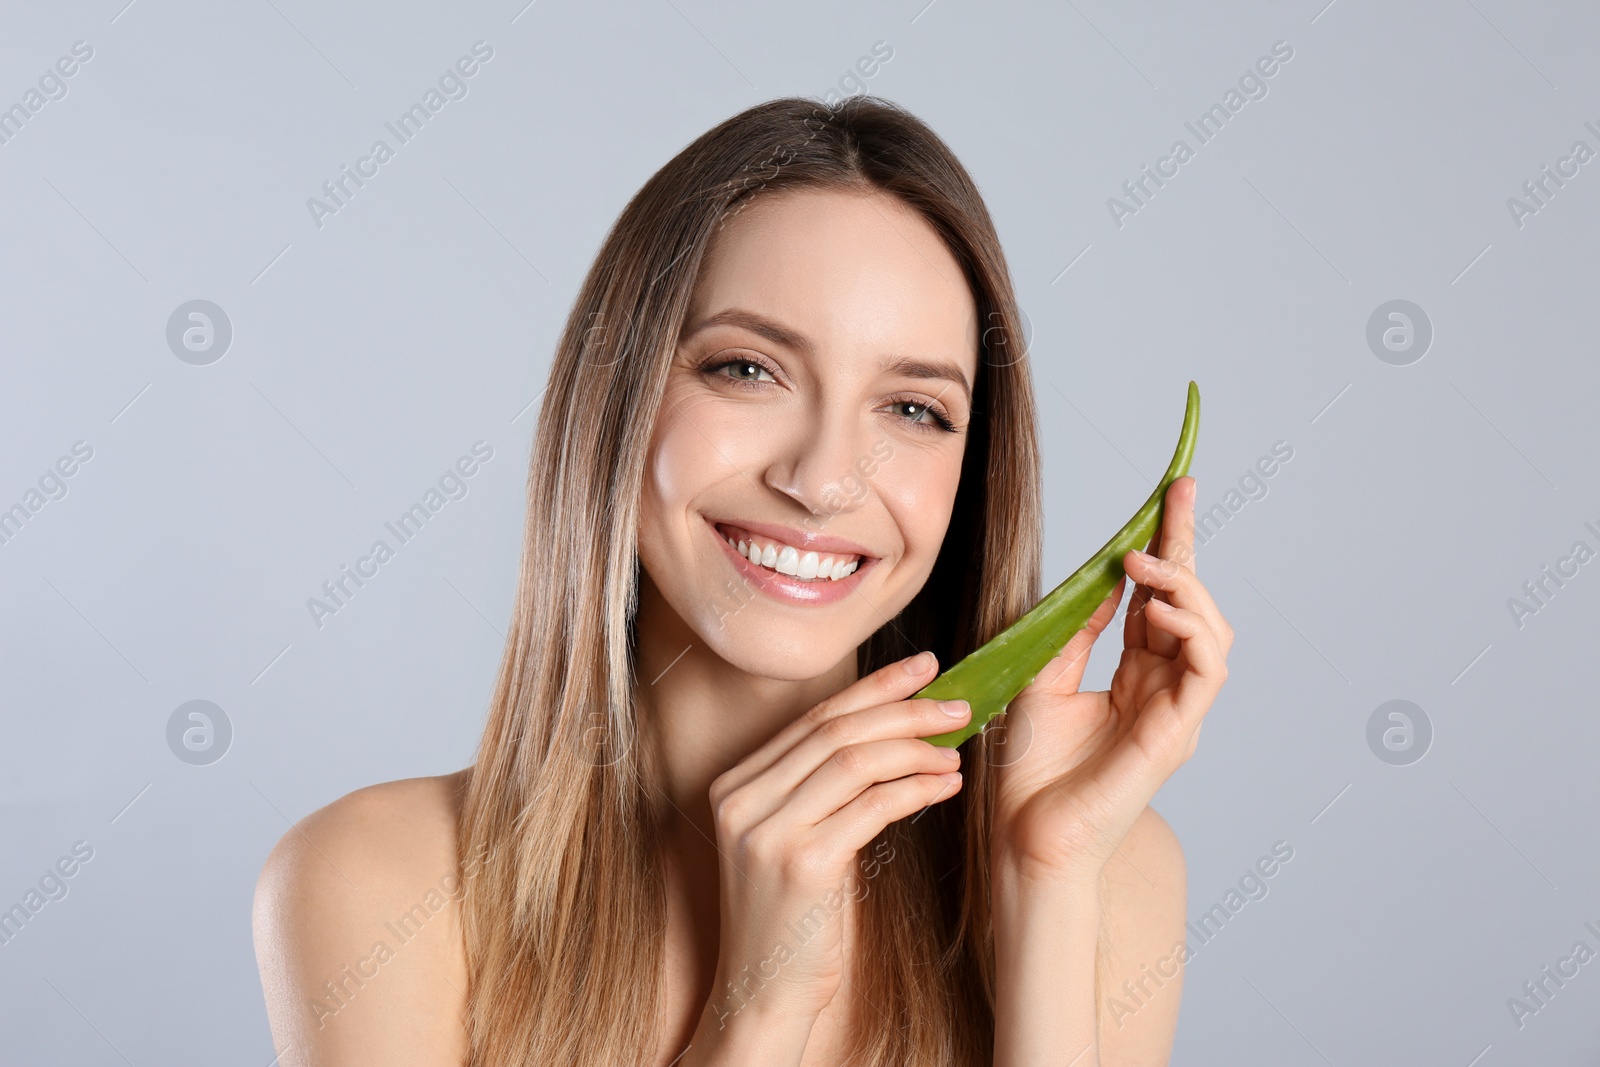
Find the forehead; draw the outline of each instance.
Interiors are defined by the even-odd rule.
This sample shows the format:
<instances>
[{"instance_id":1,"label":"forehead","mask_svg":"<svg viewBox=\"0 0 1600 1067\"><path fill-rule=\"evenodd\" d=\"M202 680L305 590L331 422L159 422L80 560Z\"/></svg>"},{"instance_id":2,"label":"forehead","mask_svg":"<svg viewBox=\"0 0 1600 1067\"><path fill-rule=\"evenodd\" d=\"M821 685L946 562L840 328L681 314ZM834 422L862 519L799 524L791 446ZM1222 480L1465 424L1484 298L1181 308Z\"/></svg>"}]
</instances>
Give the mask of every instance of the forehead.
<instances>
[{"instance_id":1,"label":"forehead","mask_svg":"<svg viewBox=\"0 0 1600 1067\"><path fill-rule=\"evenodd\" d=\"M922 215L889 194L805 189L757 196L727 220L709 251L695 289L689 322L694 323L729 307L745 308L782 322L812 340L823 358L877 353L883 355L939 355L956 362L971 375L976 371L978 328L975 302L959 263Z\"/></svg>"}]
</instances>

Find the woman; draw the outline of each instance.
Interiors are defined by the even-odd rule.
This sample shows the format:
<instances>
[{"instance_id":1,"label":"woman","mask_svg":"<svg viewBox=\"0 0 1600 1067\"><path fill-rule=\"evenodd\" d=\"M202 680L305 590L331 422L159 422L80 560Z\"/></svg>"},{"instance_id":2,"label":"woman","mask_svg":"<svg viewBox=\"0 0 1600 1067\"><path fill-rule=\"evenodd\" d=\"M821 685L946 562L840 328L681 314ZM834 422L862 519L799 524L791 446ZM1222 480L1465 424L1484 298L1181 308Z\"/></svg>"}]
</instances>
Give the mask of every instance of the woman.
<instances>
[{"instance_id":1,"label":"woman","mask_svg":"<svg viewBox=\"0 0 1600 1067\"><path fill-rule=\"evenodd\" d=\"M535 435L519 596L478 759L460 773L369 786L311 814L281 840L262 872L255 909L257 949L276 1043L286 1064L918 1064L1166 1063L1176 1022L1184 921L1184 868L1178 842L1147 801L1193 750L1201 720L1223 681L1231 631L1190 568L1194 480L1174 483L1153 554L1125 558L1136 585L1124 628L1125 651L1109 692L1077 692L1090 646L1114 615L1122 585L993 729L954 751L921 740L967 722L967 706L908 698L1038 600L1041 511L1033 400L1015 301L994 227L971 178L926 125L884 101L857 96L831 108L793 97L751 107L692 142L637 193L607 238L565 324Z\"/></svg>"}]
</instances>

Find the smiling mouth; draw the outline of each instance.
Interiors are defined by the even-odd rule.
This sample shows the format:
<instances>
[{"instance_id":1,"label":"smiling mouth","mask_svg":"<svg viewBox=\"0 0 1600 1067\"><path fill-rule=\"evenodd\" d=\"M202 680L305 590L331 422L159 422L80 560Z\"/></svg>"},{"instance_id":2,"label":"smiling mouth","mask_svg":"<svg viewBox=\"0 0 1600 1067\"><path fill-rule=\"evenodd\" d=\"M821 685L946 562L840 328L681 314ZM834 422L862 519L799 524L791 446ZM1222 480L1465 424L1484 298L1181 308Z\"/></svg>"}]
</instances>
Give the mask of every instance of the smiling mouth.
<instances>
[{"instance_id":1,"label":"smiling mouth","mask_svg":"<svg viewBox=\"0 0 1600 1067\"><path fill-rule=\"evenodd\" d=\"M825 553L800 549L771 537L750 532L732 524L714 523L714 529L735 551L753 564L800 581L825 583L842 580L856 571L866 557L857 554Z\"/></svg>"}]
</instances>

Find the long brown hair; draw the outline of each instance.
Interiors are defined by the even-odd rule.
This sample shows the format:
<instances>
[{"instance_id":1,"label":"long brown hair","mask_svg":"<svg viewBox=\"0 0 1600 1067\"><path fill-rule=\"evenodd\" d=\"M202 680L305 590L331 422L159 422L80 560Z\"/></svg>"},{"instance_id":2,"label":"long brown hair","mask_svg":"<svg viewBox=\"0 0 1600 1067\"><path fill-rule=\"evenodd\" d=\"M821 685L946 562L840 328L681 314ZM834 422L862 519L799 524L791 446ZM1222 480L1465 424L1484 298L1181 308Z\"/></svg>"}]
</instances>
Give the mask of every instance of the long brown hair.
<instances>
[{"instance_id":1,"label":"long brown hair","mask_svg":"<svg viewBox=\"0 0 1600 1067\"><path fill-rule=\"evenodd\" d=\"M642 1064L656 1047L666 908L649 762L637 741L633 624L637 604L639 503L647 446L702 258L725 220L761 192L813 188L889 192L922 214L960 262L976 301L980 347L972 420L952 520L930 579L903 611L858 648L860 673L929 648L946 667L1020 616L1039 596L1040 494L1034 403L1018 309L994 225L971 177L930 127L891 102L856 96L831 106L793 96L752 106L698 137L649 179L623 210L599 250L559 338L533 443L519 584L505 651L461 815L459 857L494 855L466 884L462 916L469 977L467 1018L472 1067ZM861 999L854 1063L884 1067L987 1064L992 1052L994 987L988 870L993 738L968 742L966 786L957 798L889 827L873 847L881 862L856 910L860 942L848 991Z\"/></svg>"}]
</instances>

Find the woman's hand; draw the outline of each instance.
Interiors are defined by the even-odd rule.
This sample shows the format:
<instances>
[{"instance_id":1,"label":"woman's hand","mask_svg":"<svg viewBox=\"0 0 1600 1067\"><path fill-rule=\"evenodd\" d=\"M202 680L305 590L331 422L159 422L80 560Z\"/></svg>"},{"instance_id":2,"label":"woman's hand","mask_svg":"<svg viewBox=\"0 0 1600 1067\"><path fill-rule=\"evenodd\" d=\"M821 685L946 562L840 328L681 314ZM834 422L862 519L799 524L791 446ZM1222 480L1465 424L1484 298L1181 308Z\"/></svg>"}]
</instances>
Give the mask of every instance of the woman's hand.
<instances>
[{"instance_id":1,"label":"woman's hand","mask_svg":"<svg viewBox=\"0 0 1600 1067\"><path fill-rule=\"evenodd\" d=\"M966 701L955 701L953 716L932 699L906 699L936 676L936 657L927 652L885 666L817 705L712 783L710 795L721 862L720 950L712 994L691 1046L695 1055L720 1044L751 1049L750 1034L760 1035L763 1062L797 1062L812 1024L835 995L844 977L840 935L844 908L867 892L866 880L894 856L872 854L858 871L858 854L890 824L957 793L961 784L959 753L922 739L963 725L971 716ZM730 1043L724 1030L732 1028L741 1036Z\"/></svg>"},{"instance_id":2,"label":"woman's hand","mask_svg":"<svg viewBox=\"0 0 1600 1067\"><path fill-rule=\"evenodd\" d=\"M1159 556L1130 551L1124 559L1125 571L1137 582L1125 621L1123 654L1108 692L1082 692L1078 690L1093 643L1112 618L1126 583L1122 580L1086 626L1009 706L997 786L993 859L1008 871L1056 882L1092 883L1160 786L1195 750L1201 723L1227 676L1226 659L1234 634L1193 570L1194 478L1177 478L1166 493L1162 526L1151 544Z\"/></svg>"}]
</instances>

